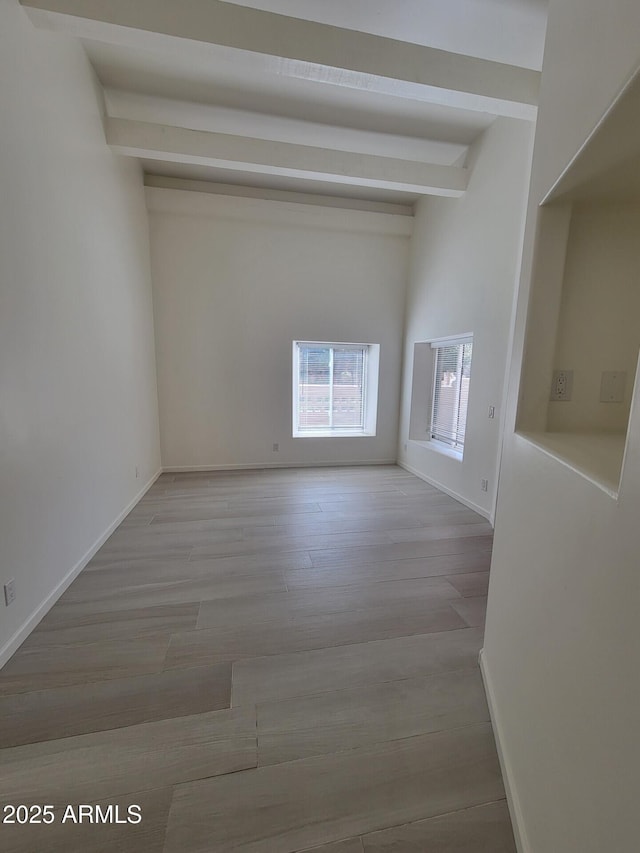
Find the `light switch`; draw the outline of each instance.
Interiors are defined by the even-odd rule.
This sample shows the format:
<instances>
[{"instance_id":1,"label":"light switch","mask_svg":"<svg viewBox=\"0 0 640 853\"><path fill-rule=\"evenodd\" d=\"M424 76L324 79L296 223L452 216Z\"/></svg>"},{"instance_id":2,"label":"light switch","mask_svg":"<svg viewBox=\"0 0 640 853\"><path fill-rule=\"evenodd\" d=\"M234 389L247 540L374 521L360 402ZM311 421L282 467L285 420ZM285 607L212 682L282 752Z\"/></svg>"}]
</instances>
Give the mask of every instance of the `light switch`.
<instances>
[{"instance_id":1,"label":"light switch","mask_svg":"<svg viewBox=\"0 0 640 853\"><path fill-rule=\"evenodd\" d=\"M626 371L603 371L601 381L600 402L623 402L626 379Z\"/></svg>"}]
</instances>

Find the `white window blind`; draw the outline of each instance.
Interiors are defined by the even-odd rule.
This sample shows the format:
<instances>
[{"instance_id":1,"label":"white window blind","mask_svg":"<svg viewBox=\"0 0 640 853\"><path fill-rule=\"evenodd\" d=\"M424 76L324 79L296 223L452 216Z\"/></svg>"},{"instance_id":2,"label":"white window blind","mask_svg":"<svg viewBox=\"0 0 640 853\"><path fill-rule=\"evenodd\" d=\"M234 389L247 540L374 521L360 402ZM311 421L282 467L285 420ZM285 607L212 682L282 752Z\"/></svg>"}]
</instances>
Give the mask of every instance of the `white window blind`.
<instances>
[{"instance_id":1,"label":"white window blind","mask_svg":"<svg viewBox=\"0 0 640 853\"><path fill-rule=\"evenodd\" d=\"M437 343L431 343L435 351L432 415L429 433L432 439L443 442L455 449L462 450L464 446L469 393L472 350L471 338L460 341Z\"/></svg>"},{"instance_id":2,"label":"white window blind","mask_svg":"<svg viewBox=\"0 0 640 853\"><path fill-rule=\"evenodd\" d=\"M366 384L368 345L297 343L297 431L363 431L365 427Z\"/></svg>"}]
</instances>

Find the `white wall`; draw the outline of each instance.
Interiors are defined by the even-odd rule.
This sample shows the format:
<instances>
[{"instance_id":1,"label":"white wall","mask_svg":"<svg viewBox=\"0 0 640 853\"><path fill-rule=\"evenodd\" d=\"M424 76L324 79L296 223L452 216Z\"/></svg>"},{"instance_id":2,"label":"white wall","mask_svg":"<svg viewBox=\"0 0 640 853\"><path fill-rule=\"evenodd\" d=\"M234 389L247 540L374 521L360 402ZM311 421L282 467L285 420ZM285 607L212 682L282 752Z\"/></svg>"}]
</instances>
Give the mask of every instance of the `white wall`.
<instances>
[{"instance_id":1,"label":"white wall","mask_svg":"<svg viewBox=\"0 0 640 853\"><path fill-rule=\"evenodd\" d=\"M42 605L51 604L68 574L81 567L85 556L160 467L147 223L141 175L134 164L114 157L106 147L101 120L100 93L82 47L62 36L34 31L16 0L0 0L0 402L0 581L16 578L17 600L7 608L0 600L0 665L23 637Z\"/></svg>"},{"instance_id":2,"label":"white wall","mask_svg":"<svg viewBox=\"0 0 640 853\"><path fill-rule=\"evenodd\" d=\"M147 191L150 219L162 453L164 468L183 468L395 461L396 451L401 345L408 251L412 217L150 187ZM376 437L292 438L291 369L293 339L381 344L377 433Z\"/></svg>"},{"instance_id":3,"label":"white wall","mask_svg":"<svg viewBox=\"0 0 640 853\"><path fill-rule=\"evenodd\" d=\"M640 203L628 200L622 202L603 201L575 204L571 218L554 365L554 369L572 369L574 373L572 400L565 402L549 403L548 430L626 432L640 343L640 288L637 281L640 268ZM603 371L626 371L625 399L620 403L600 403L601 375Z\"/></svg>"},{"instance_id":4,"label":"white wall","mask_svg":"<svg viewBox=\"0 0 640 853\"><path fill-rule=\"evenodd\" d=\"M472 150L472 174L466 194L460 199L423 198L418 204L412 244L410 279L407 298L403 388L398 457L402 464L490 517L494 503L502 401L514 290L518 274L530 163L533 129L530 123L500 118L485 132ZM435 451L430 443L409 441L414 349L414 343L469 332L474 334L471 383L464 457L462 462ZM488 406L496 406L496 419L488 419ZM489 479L489 492L481 492L481 479Z\"/></svg>"},{"instance_id":5,"label":"white wall","mask_svg":"<svg viewBox=\"0 0 640 853\"><path fill-rule=\"evenodd\" d=\"M533 249L541 201L640 61L640 5L634 0L551 0L525 245L522 281L519 294L497 515L483 663L522 849L534 853L593 853L636 850L638 845L637 809L639 752L637 725L640 714L638 616L640 605L638 505L640 500L640 413L637 400L631 418L629 443L619 502L575 472L514 433L532 273ZM534 342L545 321L544 305L537 307L542 322L527 331Z\"/></svg>"}]
</instances>

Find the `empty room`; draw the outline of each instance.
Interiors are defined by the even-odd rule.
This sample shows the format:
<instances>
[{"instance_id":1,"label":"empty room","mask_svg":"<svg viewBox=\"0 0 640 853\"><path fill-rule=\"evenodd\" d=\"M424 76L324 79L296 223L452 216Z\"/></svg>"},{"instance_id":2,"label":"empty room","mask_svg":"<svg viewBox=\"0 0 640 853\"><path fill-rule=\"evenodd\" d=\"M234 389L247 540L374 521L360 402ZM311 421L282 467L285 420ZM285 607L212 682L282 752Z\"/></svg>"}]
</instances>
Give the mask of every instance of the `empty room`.
<instances>
[{"instance_id":1,"label":"empty room","mask_svg":"<svg viewBox=\"0 0 640 853\"><path fill-rule=\"evenodd\" d=\"M640 331L640 5L621 0L137 0L0 0L0 850L14 853L599 853L637 850L640 561L640 402L636 387Z\"/></svg>"}]
</instances>

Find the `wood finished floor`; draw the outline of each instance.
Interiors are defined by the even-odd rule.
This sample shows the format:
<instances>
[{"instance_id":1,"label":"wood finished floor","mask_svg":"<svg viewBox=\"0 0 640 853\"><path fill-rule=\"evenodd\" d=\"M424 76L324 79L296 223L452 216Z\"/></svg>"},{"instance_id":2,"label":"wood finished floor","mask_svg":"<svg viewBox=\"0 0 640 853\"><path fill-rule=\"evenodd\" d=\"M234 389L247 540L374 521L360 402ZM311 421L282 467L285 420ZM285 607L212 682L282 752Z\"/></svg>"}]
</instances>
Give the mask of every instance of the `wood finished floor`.
<instances>
[{"instance_id":1,"label":"wood finished floor","mask_svg":"<svg viewBox=\"0 0 640 853\"><path fill-rule=\"evenodd\" d=\"M218 853L299 853L516 853L477 659L482 640L492 538L490 525L464 506L395 466L162 475L0 673L0 803L51 804L57 816L53 825L0 825L0 848L6 853ZM63 807L80 803L142 807L141 824L62 824Z\"/></svg>"}]
</instances>

